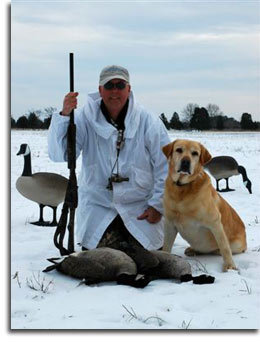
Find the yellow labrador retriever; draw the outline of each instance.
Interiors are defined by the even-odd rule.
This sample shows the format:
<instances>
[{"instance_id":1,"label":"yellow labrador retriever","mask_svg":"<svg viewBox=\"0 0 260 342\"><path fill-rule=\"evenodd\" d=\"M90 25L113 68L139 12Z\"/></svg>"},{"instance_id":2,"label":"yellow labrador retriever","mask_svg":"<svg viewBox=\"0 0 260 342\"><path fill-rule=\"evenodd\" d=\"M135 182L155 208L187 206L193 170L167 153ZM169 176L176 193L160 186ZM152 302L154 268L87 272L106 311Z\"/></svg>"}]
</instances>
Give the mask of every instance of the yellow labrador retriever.
<instances>
[{"instance_id":1,"label":"yellow labrador retriever","mask_svg":"<svg viewBox=\"0 0 260 342\"><path fill-rule=\"evenodd\" d=\"M167 158L169 167L168 172L168 176L165 183L164 203L165 225L165 233L163 250L170 252L178 232L192 246L185 250L185 254L190 256L203 253L221 253L224 260L223 271L230 269L237 269L232 258L232 253L240 253L246 251L246 238L245 227L241 219L235 211L217 192L212 185L210 178L203 170L203 165L211 159L211 155L203 145L197 142L188 140L175 140L175 141L163 147L163 151Z\"/></svg>"}]
</instances>

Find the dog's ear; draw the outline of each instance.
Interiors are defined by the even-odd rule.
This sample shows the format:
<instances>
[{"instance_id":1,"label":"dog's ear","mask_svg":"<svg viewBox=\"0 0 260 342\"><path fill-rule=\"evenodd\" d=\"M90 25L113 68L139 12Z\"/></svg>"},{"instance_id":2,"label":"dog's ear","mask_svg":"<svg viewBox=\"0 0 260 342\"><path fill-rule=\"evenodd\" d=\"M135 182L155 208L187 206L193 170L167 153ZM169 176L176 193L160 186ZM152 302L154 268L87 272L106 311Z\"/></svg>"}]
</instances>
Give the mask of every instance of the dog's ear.
<instances>
[{"instance_id":1,"label":"dog's ear","mask_svg":"<svg viewBox=\"0 0 260 342\"><path fill-rule=\"evenodd\" d=\"M212 159L212 157L210 153L208 151L202 144L200 144L201 150L200 161L201 165L204 165Z\"/></svg>"},{"instance_id":2,"label":"dog's ear","mask_svg":"<svg viewBox=\"0 0 260 342\"><path fill-rule=\"evenodd\" d=\"M162 150L165 155L167 159L171 156L173 149L174 142L172 142L162 147Z\"/></svg>"}]
</instances>

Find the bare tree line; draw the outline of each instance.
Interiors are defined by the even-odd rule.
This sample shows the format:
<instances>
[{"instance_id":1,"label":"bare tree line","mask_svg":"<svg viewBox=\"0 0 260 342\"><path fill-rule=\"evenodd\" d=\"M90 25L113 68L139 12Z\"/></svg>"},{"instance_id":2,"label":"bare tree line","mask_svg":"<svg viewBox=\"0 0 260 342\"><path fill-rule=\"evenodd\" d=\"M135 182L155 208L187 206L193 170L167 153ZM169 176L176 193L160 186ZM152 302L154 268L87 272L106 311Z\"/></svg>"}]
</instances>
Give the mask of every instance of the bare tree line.
<instances>
[{"instance_id":1,"label":"bare tree line","mask_svg":"<svg viewBox=\"0 0 260 342\"><path fill-rule=\"evenodd\" d=\"M182 115L184 119L181 121L179 114L175 111L169 121L163 112L160 116L161 120L163 121L167 129L188 130L186 129L207 130L260 130L260 122L252 121L252 115L248 113L242 113L240 121L228 116L224 115L220 108L215 104L208 104L207 107L201 107L197 104L193 103L189 103L182 111Z\"/></svg>"},{"instance_id":2,"label":"bare tree line","mask_svg":"<svg viewBox=\"0 0 260 342\"><path fill-rule=\"evenodd\" d=\"M169 121L163 112L159 117L163 122L167 129L188 130L186 129L207 130L260 130L260 122L253 121L251 113L242 113L240 121L225 115L216 104L209 104L205 107L201 107L195 103L188 103L181 113L184 120L180 120L180 115L175 111ZM11 116L11 128L30 129L48 129L53 113L58 110L54 107L48 107L43 110L32 110L28 113L23 115L16 120Z\"/></svg>"}]
</instances>

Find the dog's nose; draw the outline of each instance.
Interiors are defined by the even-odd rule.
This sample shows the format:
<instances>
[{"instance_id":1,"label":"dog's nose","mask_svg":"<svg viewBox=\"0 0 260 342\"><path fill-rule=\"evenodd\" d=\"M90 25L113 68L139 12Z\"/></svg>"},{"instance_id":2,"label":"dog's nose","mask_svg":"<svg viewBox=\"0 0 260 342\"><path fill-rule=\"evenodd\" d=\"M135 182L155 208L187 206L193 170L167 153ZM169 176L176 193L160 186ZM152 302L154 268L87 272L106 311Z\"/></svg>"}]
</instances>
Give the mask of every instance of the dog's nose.
<instances>
[{"instance_id":1,"label":"dog's nose","mask_svg":"<svg viewBox=\"0 0 260 342\"><path fill-rule=\"evenodd\" d=\"M185 172L189 172L190 170L190 160L186 158L184 158L183 160L182 158L181 165L181 170Z\"/></svg>"}]
</instances>

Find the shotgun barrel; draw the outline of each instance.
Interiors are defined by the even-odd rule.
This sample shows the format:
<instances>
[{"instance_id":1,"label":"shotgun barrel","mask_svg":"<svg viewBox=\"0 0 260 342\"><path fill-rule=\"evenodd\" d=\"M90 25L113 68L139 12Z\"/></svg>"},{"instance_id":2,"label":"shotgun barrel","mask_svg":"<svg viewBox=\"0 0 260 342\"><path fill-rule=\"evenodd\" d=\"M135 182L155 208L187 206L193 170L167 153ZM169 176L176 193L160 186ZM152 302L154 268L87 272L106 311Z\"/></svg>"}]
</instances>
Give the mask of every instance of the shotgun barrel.
<instances>
[{"instance_id":1,"label":"shotgun barrel","mask_svg":"<svg viewBox=\"0 0 260 342\"><path fill-rule=\"evenodd\" d=\"M67 132L67 147L68 169L70 170L70 174L66 193L61 216L56 229L54 236L54 242L55 246L60 250L61 255L65 255L70 254L74 252L74 225L75 211L77 207L78 201L77 184L77 180L75 171L76 167L76 126L74 122L74 109L70 114L70 121ZM70 80L70 92L74 92L74 62L73 53L70 53L69 58ZM64 248L63 243L64 238L66 230L66 226L68 230L68 249ZM69 213L69 222L67 227L68 215Z\"/></svg>"}]
</instances>

